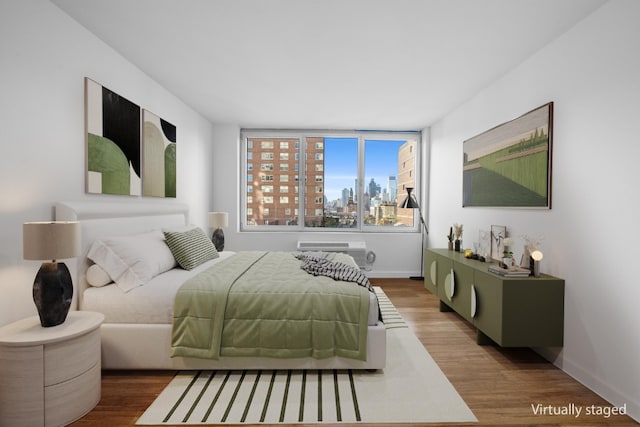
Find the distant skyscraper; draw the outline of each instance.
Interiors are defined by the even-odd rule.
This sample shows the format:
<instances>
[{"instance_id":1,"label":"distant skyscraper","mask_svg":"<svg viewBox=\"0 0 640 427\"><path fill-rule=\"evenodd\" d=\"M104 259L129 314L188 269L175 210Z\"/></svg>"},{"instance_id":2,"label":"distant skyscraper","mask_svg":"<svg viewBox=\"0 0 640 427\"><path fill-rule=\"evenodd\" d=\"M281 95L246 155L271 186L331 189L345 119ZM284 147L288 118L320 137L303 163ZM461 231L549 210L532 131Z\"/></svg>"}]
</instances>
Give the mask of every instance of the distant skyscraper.
<instances>
[{"instance_id":1,"label":"distant skyscraper","mask_svg":"<svg viewBox=\"0 0 640 427\"><path fill-rule=\"evenodd\" d=\"M341 207L346 207L350 196L350 192L349 189L345 188L342 190L341 197Z\"/></svg>"},{"instance_id":2,"label":"distant skyscraper","mask_svg":"<svg viewBox=\"0 0 640 427\"><path fill-rule=\"evenodd\" d=\"M375 181L373 177L368 185L368 193L371 198L373 198L378 195L380 191L380 187Z\"/></svg>"},{"instance_id":3,"label":"distant skyscraper","mask_svg":"<svg viewBox=\"0 0 640 427\"><path fill-rule=\"evenodd\" d=\"M352 196L354 202L355 202L359 201L357 200L358 186L358 180L356 177L355 181L355 185L356 191L354 195L352 191L351 197Z\"/></svg>"},{"instance_id":4,"label":"distant skyscraper","mask_svg":"<svg viewBox=\"0 0 640 427\"><path fill-rule=\"evenodd\" d=\"M397 181L396 176L389 176L387 185L388 201L392 202L396 201L397 195Z\"/></svg>"}]
</instances>

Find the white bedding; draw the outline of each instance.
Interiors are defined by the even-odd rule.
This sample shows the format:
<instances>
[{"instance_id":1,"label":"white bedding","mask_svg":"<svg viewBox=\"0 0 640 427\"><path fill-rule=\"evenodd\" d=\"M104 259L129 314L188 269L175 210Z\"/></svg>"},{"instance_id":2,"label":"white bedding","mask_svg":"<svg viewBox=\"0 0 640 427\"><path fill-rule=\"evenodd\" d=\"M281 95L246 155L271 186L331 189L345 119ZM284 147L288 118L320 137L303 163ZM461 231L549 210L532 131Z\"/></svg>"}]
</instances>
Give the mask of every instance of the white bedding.
<instances>
[{"instance_id":1,"label":"white bedding","mask_svg":"<svg viewBox=\"0 0 640 427\"><path fill-rule=\"evenodd\" d=\"M84 291L80 310L96 311L105 314L105 323L142 324L171 324L174 298L181 284L188 279L229 257L234 255L234 252L225 251L220 253L220 257L205 263L189 271L177 268L168 271L155 277L142 286L137 287L127 292L122 291L118 286L112 284L101 287L89 287ZM370 303L368 325L376 325L378 321L378 310L377 299L374 294L370 292Z\"/></svg>"}]
</instances>

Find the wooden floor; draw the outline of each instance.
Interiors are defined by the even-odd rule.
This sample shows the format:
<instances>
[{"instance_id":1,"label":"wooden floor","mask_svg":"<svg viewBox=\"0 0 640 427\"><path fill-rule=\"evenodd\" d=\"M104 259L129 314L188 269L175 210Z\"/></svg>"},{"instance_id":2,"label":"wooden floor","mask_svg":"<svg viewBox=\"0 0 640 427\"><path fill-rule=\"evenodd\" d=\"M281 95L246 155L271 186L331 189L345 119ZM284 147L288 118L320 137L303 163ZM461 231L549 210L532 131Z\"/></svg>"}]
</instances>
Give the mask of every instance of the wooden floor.
<instances>
[{"instance_id":1,"label":"wooden floor","mask_svg":"<svg viewBox=\"0 0 640 427\"><path fill-rule=\"evenodd\" d=\"M372 279L372 284L381 286L478 419L480 423L468 425L495 426L505 425L584 426L627 426L640 425L626 416L585 415L586 409L597 410L610 409L611 405L529 349L503 349L492 346L478 346L475 342L475 330L455 313L440 313L438 299L424 289L420 282L407 279ZM174 372L125 372L103 371L102 399L94 410L72 425L77 426L133 426L138 418L173 377ZM535 415L533 408L539 404L547 408L581 408L581 415Z\"/></svg>"}]
</instances>

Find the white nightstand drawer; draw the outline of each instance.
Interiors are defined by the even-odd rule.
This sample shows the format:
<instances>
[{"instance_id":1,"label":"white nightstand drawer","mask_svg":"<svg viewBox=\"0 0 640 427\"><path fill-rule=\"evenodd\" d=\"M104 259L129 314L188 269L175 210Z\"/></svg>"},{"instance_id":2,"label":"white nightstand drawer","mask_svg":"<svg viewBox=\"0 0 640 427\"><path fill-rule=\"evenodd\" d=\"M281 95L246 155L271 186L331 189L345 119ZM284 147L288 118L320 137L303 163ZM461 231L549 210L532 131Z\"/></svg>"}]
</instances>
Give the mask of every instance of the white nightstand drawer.
<instances>
[{"instance_id":1,"label":"white nightstand drawer","mask_svg":"<svg viewBox=\"0 0 640 427\"><path fill-rule=\"evenodd\" d=\"M13 426L57 426L66 425L81 417L95 407L101 396L101 365L100 326L104 318L103 314L92 312L70 311L64 323L53 327L42 327L38 316L34 316L0 327L0 427Z\"/></svg>"},{"instance_id":2,"label":"white nightstand drawer","mask_svg":"<svg viewBox=\"0 0 640 427\"><path fill-rule=\"evenodd\" d=\"M8 347L0 345L0 427L8 426L40 426L44 417L44 393L42 385L43 371L42 355L44 350L42 345L23 347Z\"/></svg>"},{"instance_id":3,"label":"white nightstand drawer","mask_svg":"<svg viewBox=\"0 0 640 427\"><path fill-rule=\"evenodd\" d=\"M82 374L98 363L100 359L100 352L95 350L100 348L100 331L97 329L89 333L69 340L65 342L45 344L44 355L44 385L47 386L63 382L71 379Z\"/></svg>"},{"instance_id":4,"label":"white nightstand drawer","mask_svg":"<svg viewBox=\"0 0 640 427\"><path fill-rule=\"evenodd\" d=\"M98 363L83 374L65 382L46 387L44 388L45 400L45 426L54 426L65 425L80 418L92 409L99 402L101 395L101 365Z\"/></svg>"}]
</instances>

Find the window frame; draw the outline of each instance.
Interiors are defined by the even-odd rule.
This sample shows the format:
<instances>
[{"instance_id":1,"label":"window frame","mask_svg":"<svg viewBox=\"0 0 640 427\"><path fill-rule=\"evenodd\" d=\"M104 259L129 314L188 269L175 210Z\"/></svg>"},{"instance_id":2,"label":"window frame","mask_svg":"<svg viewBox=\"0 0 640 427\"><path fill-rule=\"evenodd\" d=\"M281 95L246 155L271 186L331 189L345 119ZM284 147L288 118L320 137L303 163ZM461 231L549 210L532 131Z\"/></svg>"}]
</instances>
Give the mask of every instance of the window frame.
<instances>
[{"instance_id":1,"label":"window frame","mask_svg":"<svg viewBox=\"0 0 640 427\"><path fill-rule=\"evenodd\" d=\"M413 193L417 198L421 207L425 206L421 199L421 184L425 166L422 161L422 150L423 140L421 131L351 131L329 130L279 130L241 129L240 136L240 168L241 188L247 189L250 185L247 178L247 157L248 143L251 138L278 138L297 139L295 146L298 150L295 154L295 175L303 178L294 179L295 186L300 192L293 193L298 200L296 211L303 214L297 225L247 225L247 218L248 213L246 192L241 193L239 202L240 226L239 232L323 232L368 233L414 233L420 231L421 224L418 212L414 212L413 219L413 226L402 227L369 225L364 223L365 213L362 206L358 207L357 216L358 226L353 228L313 227L305 226L304 214L305 210L315 209L315 206L305 206L306 178L307 173L305 159L306 148L307 138L314 137L337 138L357 138L357 177L358 185L354 190L358 200L364 200L365 186L365 145L367 140L415 140L415 185ZM263 181L260 183L276 185L279 181ZM398 194L404 193L404 189L397 188ZM325 179L321 183L313 182L325 186ZM422 217L427 213L421 210ZM274 163L280 159L273 159ZM399 195L398 199L403 200Z\"/></svg>"}]
</instances>

